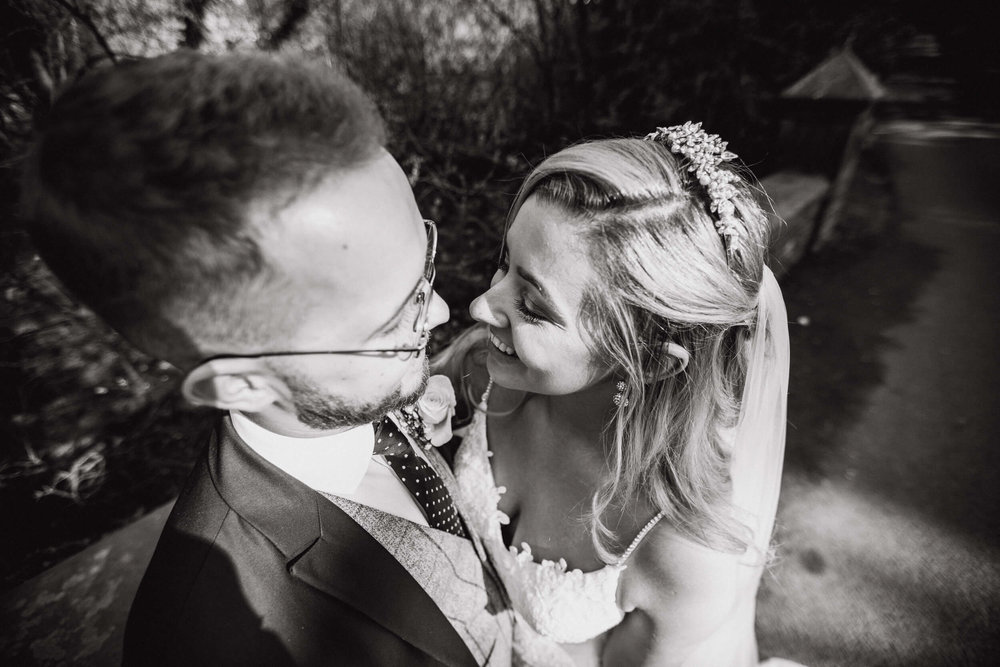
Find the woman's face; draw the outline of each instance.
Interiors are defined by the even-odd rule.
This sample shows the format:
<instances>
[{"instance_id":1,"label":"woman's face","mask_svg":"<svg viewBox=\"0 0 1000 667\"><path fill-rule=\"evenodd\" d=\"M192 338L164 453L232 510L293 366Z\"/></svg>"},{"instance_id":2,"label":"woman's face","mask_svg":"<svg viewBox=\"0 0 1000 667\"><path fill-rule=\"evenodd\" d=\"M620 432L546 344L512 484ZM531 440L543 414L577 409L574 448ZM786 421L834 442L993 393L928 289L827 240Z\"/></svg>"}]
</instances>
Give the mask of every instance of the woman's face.
<instances>
[{"instance_id":1,"label":"woman's face","mask_svg":"<svg viewBox=\"0 0 1000 667\"><path fill-rule=\"evenodd\" d=\"M471 317L489 327L488 370L495 381L505 387L549 395L565 395L585 389L608 375L608 369L595 358L585 342L585 335L578 325L584 291L598 279L573 220L560 208L531 196L523 204L507 233L503 260L492 280L489 290L475 299L470 307Z\"/></svg>"}]
</instances>

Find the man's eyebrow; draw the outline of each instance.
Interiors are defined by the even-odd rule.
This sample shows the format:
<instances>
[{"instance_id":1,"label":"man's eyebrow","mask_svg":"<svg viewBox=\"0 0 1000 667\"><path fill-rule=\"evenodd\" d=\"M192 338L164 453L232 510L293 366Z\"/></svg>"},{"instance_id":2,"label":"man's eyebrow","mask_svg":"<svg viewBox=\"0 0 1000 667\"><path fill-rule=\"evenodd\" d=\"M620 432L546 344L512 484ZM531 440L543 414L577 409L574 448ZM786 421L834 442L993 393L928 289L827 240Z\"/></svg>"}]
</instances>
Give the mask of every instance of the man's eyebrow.
<instances>
[{"instance_id":1,"label":"man's eyebrow","mask_svg":"<svg viewBox=\"0 0 1000 667\"><path fill-rule=\"evenodd\" d=\"M399 324L410 305L414 300L415 295L420 286L419 283L407 296L405 301L397 309L387 322L374 332L371 337L376 337L393 331Z\"/></svg>"}]
</instances>

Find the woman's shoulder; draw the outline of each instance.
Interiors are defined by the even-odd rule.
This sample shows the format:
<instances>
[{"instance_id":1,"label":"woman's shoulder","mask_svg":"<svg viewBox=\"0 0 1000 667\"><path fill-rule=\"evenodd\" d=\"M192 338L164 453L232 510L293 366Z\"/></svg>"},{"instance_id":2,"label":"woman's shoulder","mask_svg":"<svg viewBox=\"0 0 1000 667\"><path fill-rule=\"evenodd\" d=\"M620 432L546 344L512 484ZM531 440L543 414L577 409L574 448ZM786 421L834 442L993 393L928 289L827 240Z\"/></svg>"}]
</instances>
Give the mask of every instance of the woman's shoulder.
<instances>
[{"instance_id":1,"label":"woman's shoulder","mask_svg":"<svg viewBox=\"0 0 1000 667\"><path fill-rule=\"evenodd\" d=\"M748 658L755 660L753 645L754 602L761 569L747 564L744 555L724 552L698 543L661 521L661 525L651 532L630 559L620 582L620 606L627 612L639 612L626 616L643 619L645 637L649 638L647 664L678 664L689 659L698 664L749 664ZM625 652L631 635L625 633L616 648Z\"/></svg>"},{"instance_id":2,"label":"woman's shoulder","mask_svg":"<svg viewBox=\"0 0 1000 667\"><path fill-rule=\"evenodd\" d=\"M689 599L708 615L725 614L736 603L743 587L745 565L741 554L724 552L699 543L674 528L665 520L661 520L648 534L630 557L621 584L622 607L649 609L667 603L674 607Z\"/></svg>"}]
</instances>

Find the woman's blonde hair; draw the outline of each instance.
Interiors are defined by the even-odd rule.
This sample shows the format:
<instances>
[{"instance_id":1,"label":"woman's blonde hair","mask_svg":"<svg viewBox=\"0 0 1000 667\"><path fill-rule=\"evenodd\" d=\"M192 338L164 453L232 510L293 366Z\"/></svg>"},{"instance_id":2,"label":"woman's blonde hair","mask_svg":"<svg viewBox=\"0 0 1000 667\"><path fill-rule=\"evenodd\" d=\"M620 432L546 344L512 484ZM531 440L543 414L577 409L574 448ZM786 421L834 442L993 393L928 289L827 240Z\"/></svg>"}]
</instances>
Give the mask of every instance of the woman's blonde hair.
<instances>
[{"instance_id":1,"label":"woman's blonde hair","mask_svg":"<svg viewBox=\"0 0 1000 667\"><path fill-rule=\"evenodd\" d=\"M635 139L611 139L577 144L550 156L532 171L518 192L506 222L509 226L526 200L533 196L570 214L585 241L598 281L588 288L579 317L594 352L626 384L625 397L608 428L611 480L595 492L592 505L592 534L599 555L611 563L620 547L605 519L611 509L640 495L664 512L667 522L698 542L726 551L743 552L753 539L729 507L731 433L738 419L751 327L757 314L757 299L768 246L769 222L752 187L741 177L733 200L743 229L741 248L728 258L704 189L687 170L687 164L658 142ZM691 355L684 370L671 374L664 343L681 345Z\"/></svg>"}]
</instances>

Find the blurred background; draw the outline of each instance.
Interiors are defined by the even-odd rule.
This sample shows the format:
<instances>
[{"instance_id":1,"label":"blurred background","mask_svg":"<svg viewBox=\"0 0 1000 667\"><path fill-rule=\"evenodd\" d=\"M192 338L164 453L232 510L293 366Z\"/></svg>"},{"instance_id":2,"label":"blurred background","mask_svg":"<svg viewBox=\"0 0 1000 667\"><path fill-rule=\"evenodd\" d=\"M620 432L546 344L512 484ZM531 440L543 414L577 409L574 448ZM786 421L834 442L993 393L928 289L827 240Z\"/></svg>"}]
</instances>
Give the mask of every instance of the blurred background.
<instances>
[{"instance_id":1,"label":"blurred background","mask_svg":"<svg viewBox=\"0 0 1000 667\"><path fill-rule=\"evenodd\" d=\"M213 415L185 406L172 390L178 378L172 369L133 350L64 293L35 255L16 217L18 163L31 137L32 118L42 116L62 85L93 68L185 48L209 52L263 49L314 58L346 71L372 95L390 126L390 150L408 173L424 215L440 222L437 288L452 307L452 322L434 332L438 346L469 322L466 306L493 274L503 218L522 177L546 155L583 138L641 135L656 127L695 119L723 137L768 188L778 207L798 197L809 207L809 224L790 223L776 256L782 265L794 347L785 521L789 558L804 574L774 579L762 594L763 648L790 657L830 654L829 664L974 664L1000 647L997 637L997 497L989 488L997 457L982 452L997 443L995 353L986 343L974 364L982 375L975 414L948 409L944 420L973 437L961 474L942 493L970 495L959 503L929 503L927 512L976 542L975 555L946 561L945 570L965 568L967 585L987 593L946 602L968 616L941 620L947 647L928 653L916 635L885 626L878 660L840 650L859 639L822 630L824 614L852 614L852 601L817 612L815 634L786 628L792 589L806 598L826 596L829 555L794 531L797 522L825 531L804 508L822 505L835 530L871 514L864 507L839 505L830 480L855 484L861 461L899 429L888 423L856 433L875 393L890 377L885 354L902 345L887 331L920 318L919 299L946 250L900 231L906 220L932 213L973 226L972 245L996 247L1000 48L986 3L853 0L794 2L779 0L22 0L0 1L0 355L0 592L10 590L174 498L197 452L197 435ZM920 480L946 450L927 448L922 474L879 458L869 488L896 484L910 510L940 492ZM955 312L964 327L997 328L996 269L985 269L962 285L973 315ZM863 549L877 551L886 539L904 551L924 549L922 538L900 547L898 522L861 530ZM940 334L921 327L927 360L942 360ZM932 595L916 606L930 614L944 602ZM936 392L947 385L923 374ZM902 591L912 580L885 585ZM895 642L917 642L908 653ZM873 567L854 560L847 570ZM882 623L891 603L874 616Z\"/></svg>"}]
</instances>

